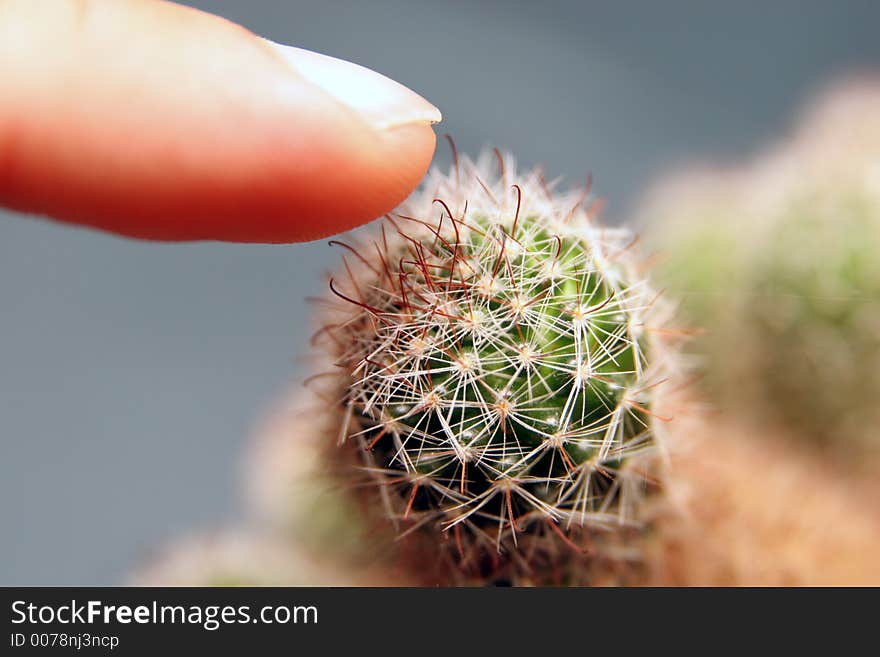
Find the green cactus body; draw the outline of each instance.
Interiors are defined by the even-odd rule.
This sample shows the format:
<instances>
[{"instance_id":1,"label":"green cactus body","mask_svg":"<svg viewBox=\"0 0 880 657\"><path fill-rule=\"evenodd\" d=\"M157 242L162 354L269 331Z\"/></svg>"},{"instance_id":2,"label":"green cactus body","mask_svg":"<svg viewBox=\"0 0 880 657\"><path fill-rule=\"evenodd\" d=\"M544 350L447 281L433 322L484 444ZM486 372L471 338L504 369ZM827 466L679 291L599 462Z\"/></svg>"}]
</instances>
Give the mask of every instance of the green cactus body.
<instances>
[{"instance_id":1,"label":"green cactus body","mask_svg":"<svg viewBox=\"0 0 880 657\"><path fill-rule=\"evenodd\" d=\"M511 161L494 181L486 164L463 161L447 176L435 173L427 191L389 218L380 237L355 249L360 270L346 263L347 276L332 285L343 304L342 316L329 327L339 362L348 377L344 399L352 421L344 433L360 447L389 519L442 544L441 533L454 536L453 563L474 565L489 553L496 569L499 552L544 551L546 541L561 541L582 552L585 534L641 524L638 508L646 485L647 463L657 446L653 392L666 375L666 361L656 343L657 295L637 272L631 253L632 237L626 230L597 227L576 196L553 197L536 171L516 179Z\"/></svg>"}]
</instances>

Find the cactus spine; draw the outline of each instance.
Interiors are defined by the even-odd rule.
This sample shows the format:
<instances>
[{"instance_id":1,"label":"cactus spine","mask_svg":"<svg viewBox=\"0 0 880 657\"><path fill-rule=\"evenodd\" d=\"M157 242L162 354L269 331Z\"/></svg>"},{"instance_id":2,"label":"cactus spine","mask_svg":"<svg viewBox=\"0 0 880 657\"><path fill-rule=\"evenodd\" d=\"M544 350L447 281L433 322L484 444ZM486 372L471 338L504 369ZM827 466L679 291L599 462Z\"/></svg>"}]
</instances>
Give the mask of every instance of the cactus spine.
<instances>
[{"instance_id":1,"label":"cactus spine","mask_svg":"<svg viewBox=\"0 0 880 657\"><path fill-rule=\"evenodd\" d=\"M581 575L600 557L595 548L605 536L643 527L644 500L658 446L656 390L669 374L669 359L661 342L663 315L656 293L639 273L629 231L596 225L585 192L554 194L537 171L519 175L511 158L501 155L497 174L485 155L477 163L462 158L447 175L432 171L424 190L386 220L377 238L347 248L342 276L330 281L337 302L323 335L345 377L342 395L347 414L341 437L361 453L374 505L407 536L417 536L419 556L435 548L451 572L481 578L544 581L551 570L565 581L585 579L560 565L574 560Z\"/></svg>"}]
</instances>

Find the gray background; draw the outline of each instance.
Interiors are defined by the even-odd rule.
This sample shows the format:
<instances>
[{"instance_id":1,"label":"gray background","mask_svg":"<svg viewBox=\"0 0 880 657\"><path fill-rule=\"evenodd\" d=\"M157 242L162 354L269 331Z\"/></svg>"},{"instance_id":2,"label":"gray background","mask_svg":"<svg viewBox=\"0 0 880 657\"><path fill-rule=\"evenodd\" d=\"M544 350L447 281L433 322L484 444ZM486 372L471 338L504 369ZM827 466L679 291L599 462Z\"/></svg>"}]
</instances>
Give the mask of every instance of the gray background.
<instances>
[{"instance_id":1,"label":"gray background","mask_svg":"<svg viewBox=\"0 0 880 657\"><path fill-rule=\"evenodd\" d=\"M323 242L297 246L176 245L144 244L0 212L0 579L1 584L113 584L160 542L194 527L217 525L238 514L239 461L250 431L261 412L295 376L308 332L305 296L320 290L322 270L332 266L336 254ZM524 163L544 162L549 173L580 181L592 170L597 191L609 199L608 219L622 218L648 180L688 156L742 156L786 128L795 109L834 75L880 66L880 2L462 2L415 0L332 1L228 0L188 3L223 15L267 37L359 62L410 85L440 107L446 119L439 129L453 134L461 151L473 152L486 144L511 148ZM450 158L441 145L436 160L445 164Z\"/></svg>"}]
</instances>

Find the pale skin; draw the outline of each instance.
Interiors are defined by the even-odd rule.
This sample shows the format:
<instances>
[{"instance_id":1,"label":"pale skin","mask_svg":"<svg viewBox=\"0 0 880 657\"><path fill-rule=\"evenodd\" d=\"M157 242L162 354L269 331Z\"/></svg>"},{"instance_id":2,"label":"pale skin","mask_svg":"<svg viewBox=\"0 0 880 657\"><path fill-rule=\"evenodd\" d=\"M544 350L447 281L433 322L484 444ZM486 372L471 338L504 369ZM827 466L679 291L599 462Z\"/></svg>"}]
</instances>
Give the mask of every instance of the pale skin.
<instances>
[{"instance_id":1,"label":"pale skin","mask_svg":"<svg viewBox=\"0 0 880 657\"><path fill-rule=\"evenodd\" d=\"M0 0L0 205L26 213L142 239L180 241L299 242L328 236L364 223L393 209L418 184L428 167L436 144L432 124L440 120L439 111L414 92L380 75L344 62L272 43L223 18L161 0Z\"/></svg>"}]
</instances>

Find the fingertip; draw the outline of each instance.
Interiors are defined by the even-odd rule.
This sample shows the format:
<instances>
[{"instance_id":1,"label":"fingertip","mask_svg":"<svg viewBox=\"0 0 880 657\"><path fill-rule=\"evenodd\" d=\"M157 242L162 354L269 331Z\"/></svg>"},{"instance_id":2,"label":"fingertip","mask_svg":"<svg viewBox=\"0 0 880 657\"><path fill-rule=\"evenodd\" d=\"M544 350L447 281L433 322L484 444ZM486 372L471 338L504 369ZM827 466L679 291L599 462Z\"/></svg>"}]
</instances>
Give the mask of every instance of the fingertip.
<instances>
[{"instance_id":1,"label":"fingertip","mask_svg":"<svg viewBox=\"0 0 880 657\"><path fill-rule=\"evenodd\" d=\"M356 65L294 49L283 50L229 22L179 5L151 2L122 3L98 2L84 18L74 14L74 2L56 4L48 22L37 9L43 6L25 2L13 4L11 33L19 35L0 49L0 76L8 82L0 119L0 203L19 210L141 239L180 241L296 242L317 239L352 228L390 211L414 189L429 166L436 140L430 123L440 117L433 106L399 84Z\"/></svg>"},{"instance_id":2,"label":"fingertip","mask_svg":"<svg viewBox=\"0 0 880 657\"><path fill-rule=\"evenodd\" d=\"M386 129L377 135L377 144L358 153L349 153L346 163L337 165L335 174L327 175L320 183L322 198L310 207L296 213L296 207L302 203L302 196L290 198L291 213L285 226L278 226L279 236L285 241L309 241L326 237L358 227L390 212L403 201L418 185L430 166L436 145L436 134L429 123L416 123Z\"/></svg>"}]
</instances>

